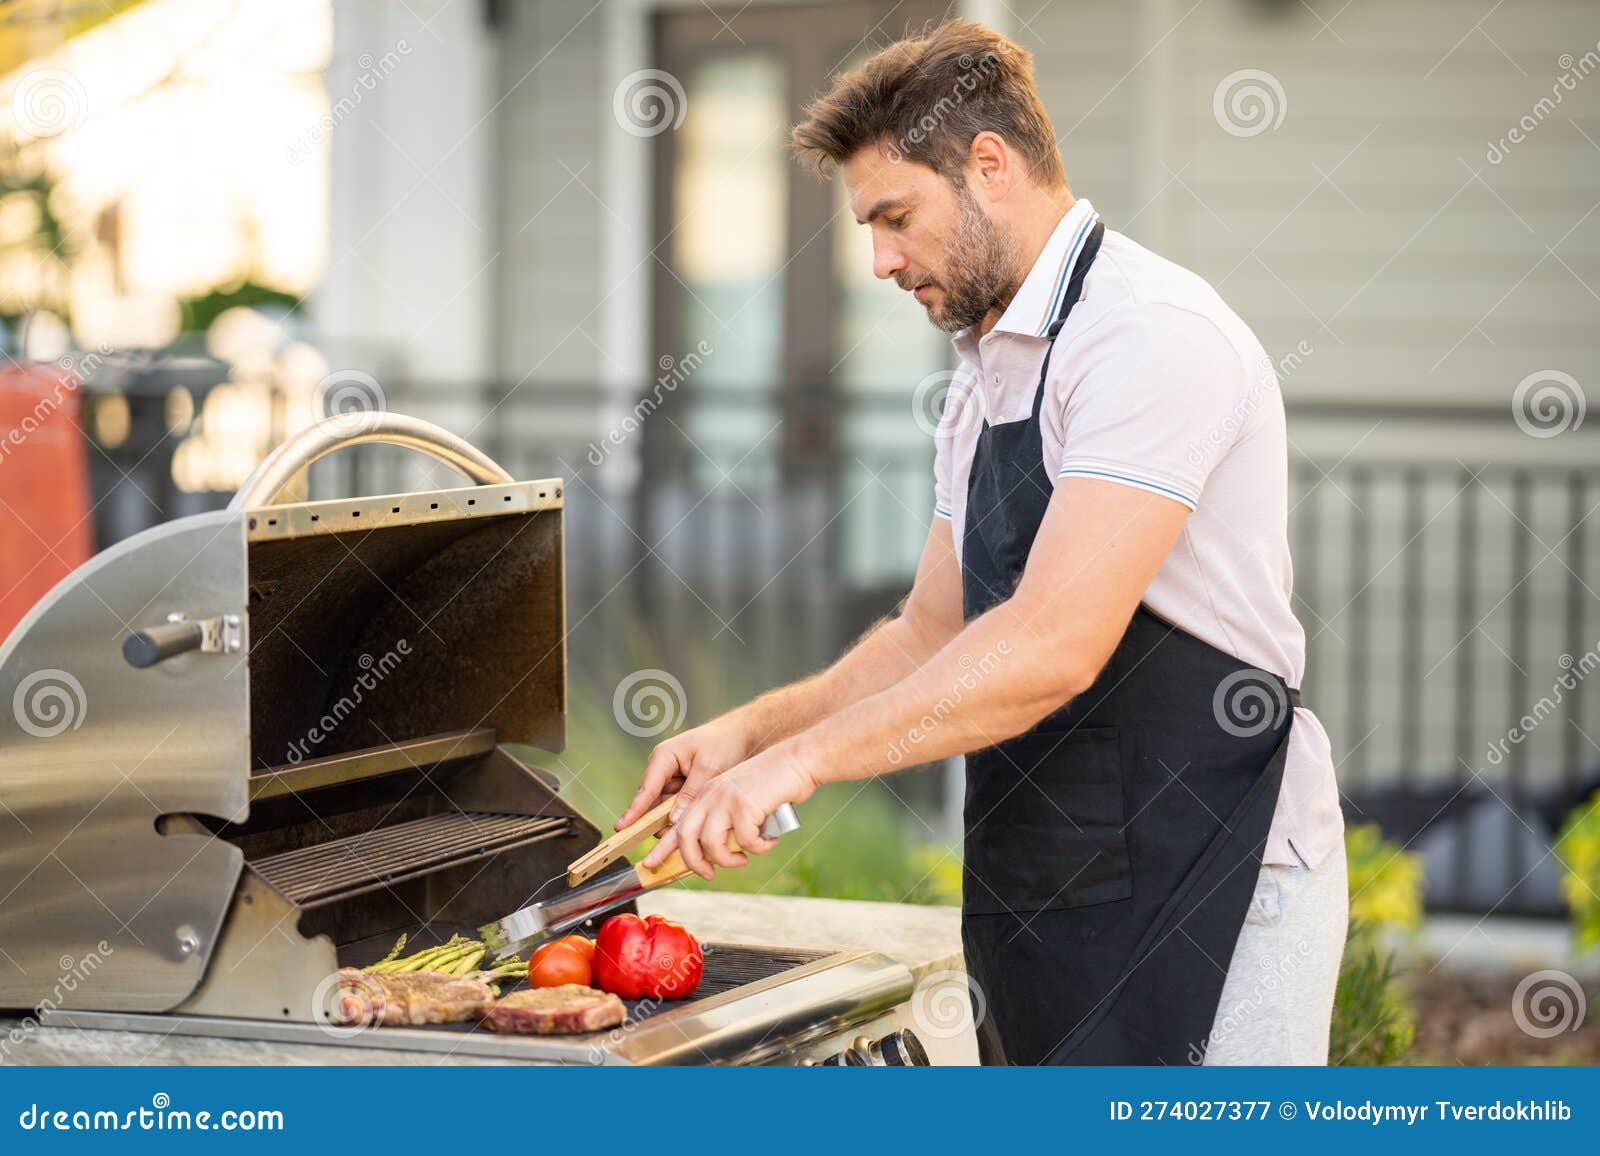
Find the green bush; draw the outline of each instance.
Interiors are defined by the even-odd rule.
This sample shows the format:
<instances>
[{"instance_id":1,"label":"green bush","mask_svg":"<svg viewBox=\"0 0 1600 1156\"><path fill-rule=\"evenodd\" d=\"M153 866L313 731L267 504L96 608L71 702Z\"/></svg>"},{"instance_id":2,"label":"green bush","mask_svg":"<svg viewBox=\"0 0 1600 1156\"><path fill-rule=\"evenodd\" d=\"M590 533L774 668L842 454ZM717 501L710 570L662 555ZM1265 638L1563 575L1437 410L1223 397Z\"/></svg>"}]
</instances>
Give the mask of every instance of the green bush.
<instances>
[{"instance_id":1,"label":"green bush","mask_svg":"<svg viewBox=\"0 0 1600 1156\"><path fill-rule=\"evenodd\" d=\"M1383 839L1380 829L1374 823L1347 828L1345 840L1347 857L1351 920L1368 923L1380 928L1412 930L1420 926L1422 915L1423 871L1420 858Z\"/></svg>"},{"instance_id":2,"label":"green bush","mask_svg":"<svg viewBox=\"0 0 1600 1156\"><path fill-rule=\"evenodd\" d=\"M1565 869L1562 885L1563 893L1571 911L1576 945L1580 952L1600 947L1600 790L1569 815L1556 841L1555 850Z\"/></svg>"},{"instance_id":3,"label":"green bush","mask_svg":"<svg viewBox=\"0 0 1600 1156\"><path fill-rule=\"evenodd\" d=\"M1393 956L1379 945L1375 925L1361 920L1351 921L1338 980L1330 1035L1329 1062L1336 1065L1386 1065L1402 1063L1410 1049L1415 1031L1412 1009L1399 985Z\"/></svg>"},{"instance_id":4,"label":"green bush","mask_svg":"<svg viewBox=\"0 0 1600 1156\"><path fill-rule=\"evenodd\" d=\"M1345 1065L1383 1065L1404 1062L1415 1033L1413 1007L1401 986L1393 955L1381 943L1383 931L1411 931L1421 923L1423 878L1420 858L1383 839L1376 824L1346 828L1346 852L1349 866L1350 922L1337 985L1330 1037L1330 1063Z\"/></svg>"}]
</instances>

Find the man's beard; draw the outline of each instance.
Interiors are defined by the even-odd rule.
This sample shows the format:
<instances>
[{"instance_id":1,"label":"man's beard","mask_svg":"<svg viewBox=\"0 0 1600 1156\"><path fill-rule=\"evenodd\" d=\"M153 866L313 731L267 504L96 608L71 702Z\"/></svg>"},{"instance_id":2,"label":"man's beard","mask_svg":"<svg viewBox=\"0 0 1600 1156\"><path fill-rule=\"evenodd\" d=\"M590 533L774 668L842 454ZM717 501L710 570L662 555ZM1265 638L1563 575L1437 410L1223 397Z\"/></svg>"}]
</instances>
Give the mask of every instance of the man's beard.
<instances>
[{"instance_id":1,"label":"man's beard","mask_svg":"<svg viewBox=\"0 0 1600 1156\"><path fill-rule=\"evenodd\" d=\"M945 260L945 276L924 282L937 285L943 292L943 304L928 307L929 320L939 329L951 333L977 325L993 309L1003 309L1021 285L1016 272L1017 247L1013 238L999 229L982 211L963 180L955 185L960 214Z\"/></svg>"}]
</instances>

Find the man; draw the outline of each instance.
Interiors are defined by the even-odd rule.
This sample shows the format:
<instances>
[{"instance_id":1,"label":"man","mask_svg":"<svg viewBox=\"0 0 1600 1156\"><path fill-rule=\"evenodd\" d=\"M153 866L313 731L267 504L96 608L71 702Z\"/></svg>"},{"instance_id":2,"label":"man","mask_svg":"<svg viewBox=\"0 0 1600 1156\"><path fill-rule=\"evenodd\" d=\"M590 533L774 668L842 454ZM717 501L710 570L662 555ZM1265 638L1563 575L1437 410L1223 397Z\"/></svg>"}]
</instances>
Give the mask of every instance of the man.
<instances>
[{"instance_id":1,"label":"man","mask_svg":"<svg viewBox=\"0 0 1600 1156\"><path fill-rule=\"evenodd\" d=\"M1024 49L978 25L956 22L881 51L815 102L791 138L800 155L842 175L854 216L873 231L875 272L914 294L936 326L952 333L959 362L936 441L936 513L912 589L899 614L875 626L834 665L656 747L623 824L675 790L674 823L646 861L655 864L676 848L701 876L746 863L746 854L770 850L759 824L780 803L804 801L818 786L966 753L963 938L968 970L987 1011L978 1036L986 1063L1324 1063L1347 912L1342 826L1327 736L1298 698L1306 640L1291 608L1284 416L1273 367L1249 329L1202 280L1105 227L1090 203L1072 196Z\"/></svg>"}]
</instances>

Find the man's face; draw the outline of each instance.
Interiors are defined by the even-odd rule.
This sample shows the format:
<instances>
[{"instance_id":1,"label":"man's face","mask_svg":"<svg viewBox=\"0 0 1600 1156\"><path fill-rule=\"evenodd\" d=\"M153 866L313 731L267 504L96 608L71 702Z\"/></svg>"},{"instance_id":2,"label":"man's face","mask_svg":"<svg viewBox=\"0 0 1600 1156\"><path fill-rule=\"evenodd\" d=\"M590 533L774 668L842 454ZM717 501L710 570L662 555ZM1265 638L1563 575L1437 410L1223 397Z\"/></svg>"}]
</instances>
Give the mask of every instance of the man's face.
<instances>
[{"instance_id":1,"label":"man's face","mask_svg":"<svg viewBox=\"0 0 1600 1156\"><path fill-rule=\"evenodd\" d=\"M863 148L840 167L855 220L872 228L875 276L894 279L901 288L913 292L935 326L949 333L978 324L991 309L1002 309L1018 289L1018 248L1006 226L993 220L970 191L964 174L956 184L922 164L904 159L892 161L881 148Z\"/></svg>"}]
</instances>

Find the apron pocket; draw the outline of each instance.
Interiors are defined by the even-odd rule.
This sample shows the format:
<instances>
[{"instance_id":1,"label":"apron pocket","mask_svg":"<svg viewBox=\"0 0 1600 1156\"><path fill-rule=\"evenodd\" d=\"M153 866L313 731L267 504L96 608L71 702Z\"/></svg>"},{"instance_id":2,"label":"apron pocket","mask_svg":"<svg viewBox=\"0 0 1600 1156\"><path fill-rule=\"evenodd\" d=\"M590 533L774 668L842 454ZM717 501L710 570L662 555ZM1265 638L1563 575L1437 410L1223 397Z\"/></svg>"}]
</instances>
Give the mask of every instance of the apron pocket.
<instances>
[{"instance_id":1,"label":"apron pocket","mask_svg":"<svg viewBox=\"0 0 1600 1156\"><path fill-rule=\"evenodd\" d=\"M1069 731L1031 731L968 757L963 909L969 915L1068 908L1125 899L1132 894L1132 870L1127 846L1121 751L1116 727L1080 728Z\"/></svg>"}]
</instances>

